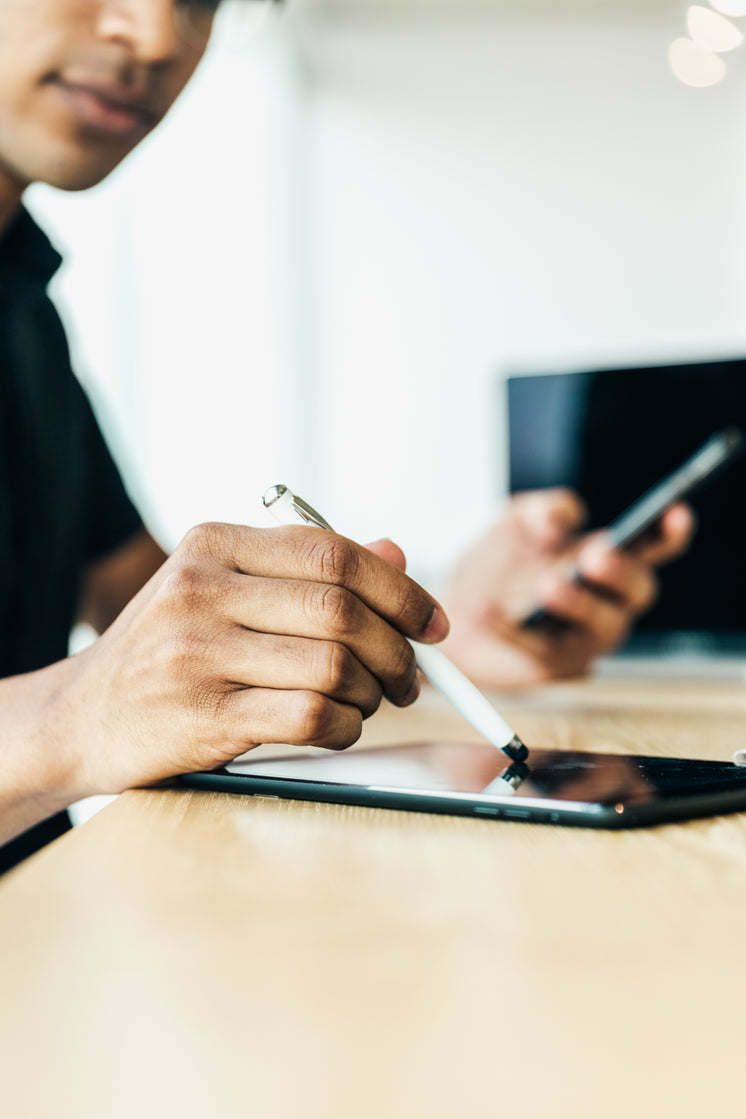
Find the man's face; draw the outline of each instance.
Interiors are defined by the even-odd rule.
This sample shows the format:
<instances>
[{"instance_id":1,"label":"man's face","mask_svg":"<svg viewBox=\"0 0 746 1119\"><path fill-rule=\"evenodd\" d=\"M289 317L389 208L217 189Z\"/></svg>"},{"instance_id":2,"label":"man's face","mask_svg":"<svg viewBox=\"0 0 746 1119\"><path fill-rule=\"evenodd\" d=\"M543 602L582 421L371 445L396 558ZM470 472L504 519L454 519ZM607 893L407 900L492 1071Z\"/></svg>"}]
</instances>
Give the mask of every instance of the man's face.
<instances>
[{"instance_id":1,"label":"man's face","mask_svg":"<svg viewBox=\"0 0 746 1119\"><path fill-rule=\"evenodd\" d=\"M207 45L217 0L0 0L0 182L22 187L37 180L69 190L85 189L103 179L163 117L194 71Z\"/></svg>"}]
</instances>

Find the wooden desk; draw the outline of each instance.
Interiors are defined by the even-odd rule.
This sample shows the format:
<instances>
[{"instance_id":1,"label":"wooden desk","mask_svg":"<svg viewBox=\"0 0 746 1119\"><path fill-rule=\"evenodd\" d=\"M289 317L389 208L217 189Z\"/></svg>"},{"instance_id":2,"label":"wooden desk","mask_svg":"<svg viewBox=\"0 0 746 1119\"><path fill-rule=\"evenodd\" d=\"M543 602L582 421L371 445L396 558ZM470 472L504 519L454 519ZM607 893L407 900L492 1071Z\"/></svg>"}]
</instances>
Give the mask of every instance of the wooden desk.
<instances>
[{"instance_id":1,"label":"wooden desk","mask_svg":"<svg viewBox=\"0 0 746 1119\"><path fill-rule=\"evenodd\" d=\"M619 834L168 790L128 793L87 824L6 877L0 889L0 1113L8 1119L130 1119L145 1117L447 1117L478 1115L702 1119L742 1113L746 1091L746 814ZM600 684L560 688L503 707L527 743L724 758L746 742L746 695L737 686L628 686ZM366 742L469 735L460 720L435 695L408 712L381 711L367 726Z\"/></svg>"}]
</instances>

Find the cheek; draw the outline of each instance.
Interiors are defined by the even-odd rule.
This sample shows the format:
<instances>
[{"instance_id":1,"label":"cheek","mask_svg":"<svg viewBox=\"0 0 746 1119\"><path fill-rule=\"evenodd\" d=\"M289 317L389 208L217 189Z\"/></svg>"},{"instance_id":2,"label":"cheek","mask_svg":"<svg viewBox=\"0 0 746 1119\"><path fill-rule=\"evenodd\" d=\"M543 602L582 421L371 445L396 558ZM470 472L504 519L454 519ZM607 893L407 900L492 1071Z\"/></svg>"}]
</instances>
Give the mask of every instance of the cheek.
<instances>
[{"instance_id":1,"label":"cheek","mask_svg":"<svg viewBox=\"0 0 746 1119\"><path fill-rule=\"evenodd\" d=\"M0 27L0 158L14 166L17 158L31 142L39 127L41 91L32 66L23 66L24 58L7 50L7 43L2 40L2 30Z\"/></svg>"},{"instance_id":2,"label":"cheek","mask_svg":"<svg viewBox=\"0 0 746 1119\"><path fill-rule=\"evenodd\" d=\"M27 118L31 123L43 98L45 78L52 74L64 55L65 41L77 27L77 21L68 10L71 6L69 0L59 0L57 7L49 0L0 0L0 115L5 118L12 116L21 125ZM65 27L65 36L61 33L60 27ZM0 140L5 134L0 132Z\"/></svg>"},{"instance_id":3,"label":"cheek","mask_svg":"<svg viewBox=\"0 0 746 1119\"><path fill-rule=\"evenodd\" d=\"M198 50L191 47L185 50L164 74L162 79L167 93L169 103L173 104L189 82L203 57L206 49L207 42Z\"/></svg>"}]
</instances>

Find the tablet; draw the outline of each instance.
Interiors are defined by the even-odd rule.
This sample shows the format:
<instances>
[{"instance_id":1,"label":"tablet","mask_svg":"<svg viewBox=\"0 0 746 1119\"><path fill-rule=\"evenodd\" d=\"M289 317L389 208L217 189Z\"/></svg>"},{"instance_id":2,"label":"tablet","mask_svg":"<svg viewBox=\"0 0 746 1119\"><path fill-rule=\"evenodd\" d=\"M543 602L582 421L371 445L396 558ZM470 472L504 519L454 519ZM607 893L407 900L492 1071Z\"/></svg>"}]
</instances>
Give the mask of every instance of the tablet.
<instances>
[{"instance_id":1,"label":"tablet","mask_svg":"<svg viewBox=\"0 0 746 1119\"><path fill-rule=\"evenodd\" d=\"M508 768L509 760L489 743L427 742L416 744L333 753L327 751L299 752L274 759L253 759L250 753L220 770L186 775L179 780L185 787L273 798L286 798L546 824L620 829L746 810L746 769L726 762L540 749L530 750L526 776L512 796L496 795L488 789Z\"/></svg>"}]
</instances>

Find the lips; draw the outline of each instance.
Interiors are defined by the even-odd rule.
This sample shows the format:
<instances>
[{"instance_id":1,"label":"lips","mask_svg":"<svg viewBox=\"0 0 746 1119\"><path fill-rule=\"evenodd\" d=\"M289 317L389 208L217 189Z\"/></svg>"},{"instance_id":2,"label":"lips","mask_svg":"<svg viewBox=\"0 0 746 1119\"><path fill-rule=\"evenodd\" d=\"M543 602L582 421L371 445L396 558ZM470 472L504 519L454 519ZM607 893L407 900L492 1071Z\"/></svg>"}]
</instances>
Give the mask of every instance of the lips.
<instances>
[{"instance_id":1,"label":"lips","mask_svg":"<svg viewBox=\"0 0 746 1119\"><path fill-rule=\"evenodd\" d=\"M117 90L58 79L55 84L59 93L81 126L115 137L126 137L134 133L148 132L159 121L159 115L141 100L129 97Z\"/></svg>"}]
</instances>

